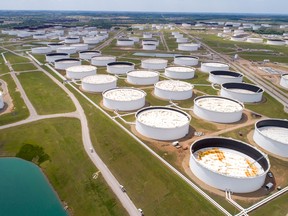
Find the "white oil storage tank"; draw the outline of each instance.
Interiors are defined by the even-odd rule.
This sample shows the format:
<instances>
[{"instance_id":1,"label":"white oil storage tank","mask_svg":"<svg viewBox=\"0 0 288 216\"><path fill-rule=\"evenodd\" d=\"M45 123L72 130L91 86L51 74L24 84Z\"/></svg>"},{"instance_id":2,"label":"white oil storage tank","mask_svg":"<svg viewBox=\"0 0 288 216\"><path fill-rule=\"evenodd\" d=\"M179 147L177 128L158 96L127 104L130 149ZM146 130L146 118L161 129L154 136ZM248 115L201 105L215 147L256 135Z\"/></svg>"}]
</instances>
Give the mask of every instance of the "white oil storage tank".
<instances>
[{"instance_id":1,"label":"white oil storage tank","mask_svg":"<svg viewBox=\"0 0 288 216\"><path fill-rule=\"evenodd\" d=\"M243 79L243 74L239 72L229 71L224 71L218 70L220 71L211 71L209 74L209 76L208 81L212 83L218 84L222 84L231 82L238 83L242 83Z\"/></svg>"},{"instance_id":2,"label":"white oil storage tank","mask_svg":"<svg viewBox=\"0 0 288 216\"><path fill-rule=\"evenodd\" d=\"M167 107L148 107L140 110L136 113L136 128L137 132L146 137L158 140L175 140L180 139L186 136L189 132L189 126L191 119L190 115L178 109Z\"/></svg>"},{"instance_id":3,"label":"white oil storage tank","mask_svg":"<svg viewBox=\"0 0 288 216\"><path fill-rule=\"evenodd\" d=\"M186 79L192 79L194 77L195 73L195 68L189 67L169 67L165 68L165 76L174 79L181 79L179 80Z\"/></svg>"},{"instance_id":4,"label":"white oil storage tank","mask_svg":"<svg viewBox=\"0 0 288 216\"><path fill-rule=\"evenodd\" d=\"M74 66L78 66L81 65L81 61L79 59L69 58L63 58L65 59L61 59L55 60L55 68L61 70L65 70L70 67Z\"/></svg>"},{"instance_id":5,"label":"white oil storage tank","mask_svg":"<svg viewBox=\"0 0 288 216\"><path fill-rule=\"evenodd\" d=\"M199 58L197 57L182 55L178 55L174 57L174 64L182 66L194 66L198 64Z\"/></svg>"},{"instance_id":6,"label":"white oil storage tank","mask_svg":"<svg viewBox=\"0 0 288 216\"><path fill-rule=\"evenodd\" d=\"M101 51L82 51L80 52L79 53L79 58L86 60L90 60L92 58L97 56L101 56Z\"/></svg>"},{"instance_id":7,"label":"white oil storage tank","mask_svg":"<svg viewBox=\"0 0 288 216\"><path fill-rule=\"evenodd\" d=\"M158 97L167 100L184 100L188 99L192 97L193 91L194 86L192 84L185 82L177 80L164 80L157 82L154 86L154 95Z\"/></svg>"},{"instance_id":8,"label":"white oil storage tank","mask_svg":"<svg viewBox=\"0 0 288 216\"><path fill-rule=\"evenodd\" d=\"M199 44L191 43L180 43L182 44L178 44L178 50L183 51L197 51L199 48Z\"/></svg>"},{"instance_id":9,"label":"white oil storage tank","mask_svg":"<svg viewBox=\"0 0 288 216\"><path fill-rule=\"evenodd\" d=\"M143 39L142 41L142 45L149 44L155 44L157 47L159 45L159 41L156 39Z\"/></svg>"},{"instance_id":10,"label":"white oil storage tank","mask_svg":"<svg viewBox=\"0 0 288 216\"><path fill-rule=\"evenodd\" d=\"M268 39L266 43L269 45L284 46L285 46L286 43L285 40L277 39Z\"/></svg>"},{"instance_id":11,"label":"white oil storage tank","mask_svg":"<svg viewBox=\"0 0 288 216\"><path fill-rule=\"evenodd\" d=\"M37 48L32 48L31 50L33 55L34 54L46 54L52 52L52 49L49 47L35 47Z\"/></svg>"},{"instance_id":12,"label":"white oil storage tank","mask_svg":"<svg viewBox=\"0 0 288 216\"><path fill-rule=\"evenodd\" d=\"M130 62L112 62L107 64L107 72L113 74L125 74L130 71L134 70L135 66L135 64Z\"/></svg>"},{"instance_id":13,"label":"white oil storage tank","mask_svg":"<svg viewBox=\"0 0 288 216\"><path fill-rule=\"evenodd\" d=\"M111 63L116 61L116 57L114 56L95 56L97 57L92 57L91 60L91 64L97 66L107 66L108 63Z\"/></svg>"},{"instance_id":14,"label":"white oil storage tank","mask_svg":"<svg viewBox=\"0 0 288 216\"><path fill-rule=\"evenodd\" d=\"M61 47L57 48L56 52L59 53L60 53L75 54L76 52L76 48L74 47Z\"/></svg>"},{"instance_id":15,"label":"white oil storage tank","mask_svg":"<svg viewBox=\"0 0 288 216\"><path fill-rule=\"evenodd\" d=\"M154 58L149 58L151 59L147 59L141 60L141 67L145 69L153 70L157 70L164 69L166 66L167 68L168 60L164 59Z\"/></svg>"},{"instance_id":16,"label":"white oil storage tank","mask_svg":"<svg viewBox=\"0 0 288 216\"><path fill-rule=\"evenodd\" d=\"M4 99L3 94L0 90L0 110L3 109L5 104L4 103Z\"/></svg>"},{"instance_id":17,"label":"white oil storage tank","mask_svg":"<svg viewBox=\"0 0 288 216\"><path fill-rule=\"evenodd\" d=\"M221 85L221 89L220 94L221 96L234 99L240 101L244 103L249 103L260 102L262 99L263 94L264 90L261 88L257 86L251 84L243 83L225 83Z\"/></svg>"},{"instance_id":18,"label":"white oil storage tank","mask_svg":"<svg viewBox=\"0 0 288 216\"><path fill-rule=\"evenodd\" d=\"M65 38L64 42L67 44L75 44L80 42L80 38L78 37L69 37Z\"/></svg>"},{"instance_id":19,"label":"white oil storage tank","mask_svg":"<svg viewBox=\"0 0 288 216\"><path fill-rule=\"evenodd\" d=\"M210 137L195 141L190 148L190 157L189 166L194 175L199 179L208 185L223 191L230 191L236 193L247 193L256 191L262 187L265 182L266 176L270 168L270 163L268 157L262 152L250 145L241 141L229 138L215 137Z\"/></svg>"},{"instance_id":20,"label":"white oil storage tank","mask_svg":"<svg viewBox=\"0 0 288 216\"><path fill-rule=\"evenodd\" d=\"M255 128L253 138L256 143L262 148L267 151L281 157L288 158L288 121L283 119L264 119L266 120L261 120L257 122L256 121Z\"/></svg>"},{"instance_id":21,"label":"white oil storage tank","mask_svg":"<svg viewBox=\"0 0 288 216\"><path fill-rule=\"evenodd\" d=\"M46 54L46 62L53 63L57 60L59 59L68 58L69 58L69 54L65 53L48 53L50 54Z\"/></svg>"},{"instance_id":22,"label":"white oil storage tank","mask_svg":"<svg viewBox=\"0 0 288 216\"><path fill-rule=\"evenodd\" d=\"M202 72L209 73L209 72L218 70L227 71L229 70L229 64L222 63L216 62L210 62L206 63L202 63L201 65L201 69L200 69Z\"/></svg>"},{"instance_id":23,"label":"white oil storage tank","mask_svg":"<svg viewBox=\"0 0 288 216\"><path fill-rule=\"evenodd\" d=\"M117 79L116 77L111 75L97 74L98 75L87 76L83 78L82 79L81 87L83 91L99 93L110 89L116 88L117 84Z\"/></svg>"},{"instance_id":24,"label":"white oil storage tank","mask_svg":"<svg viewBox=\"0 0 288 216\"><path fill-rule=\"evenodd\" d=\"M81 79L87 76L95 75L97 72L97 68L95 66L85 65L81 65L79 66L73 66L66 69L66 74L67 78L72 79Z\"/></svg>"},{"instance_id":25,"label":"white oil storage tank","mask_svg":"<svg viewBox=\"0 0 288 216\"><path fill-rule=\"evenodd\" d=\"M127 82L134 85L152 85L159 81L159 72L155 71L143 70L135 70L127 72Z\"/></svg>"},{"instance_id":26,"label":"white oil storage tank","mask_svg":"<svg viewBox=\"0 0 288 216\"><path fill-rule=\"evenodd\" d=\"M56 48L62 47L66 46L62 43L49 43L48 46L49 47L53 50L51 51L55 51L58 49Z\"/></svg>"},{"instance_id":27,"label":"white oil storage tank","mask_svg":"<svg viewBox=\"0 0 288 216\"><path fill-rule=\"evenodd\" d=\"M142 90L133 88L113 88L115 89L110 89L104 92L103 93L103 105L107 108L112 110L127 111L136 110L142 108L145 104L145 102L146 92Z\"/></svg>"},{"instance_id":28,"label":"white oil storage tank","mask_svg":"<svg viewBox=\"0 0 288 216\"><path fill-rule=\"evenodd\" d=\"M280 85L285 88L288 88L288 74L282 74L281 77L280 81Z\"/></svg>"},{"instance_id":29,"label":"white oil storage tank","mask_svg":"<svg viewBox=\"0 0 288 216\"><path fill-rule=\"evenodd\" d=\"M147 44L143 44L142 47L143 50L156 50L157 47L156 44L152 44L148 43Z\"/></svg>"},{"instance_id":30,"label":"white oil storage tank","mask_svg":"<svg viewBox=\"0 0 288 216\"><path fill-rule=\"evenodd\" d=\"M89 47L88 48L88 44L82 43L78 43L80 44L71 44L70 47L74 47L75 48L77 52L82 51L87 51Z\"/></svg>"},{"instance_id":31,"label":"white oil storage tank","mask_svg":"<svg viewBox=\"0 0 288 216\"><path fill-rule=\"evenodd\" d=\"M199 96L194 99L194 106L193 111L195 115L205 120L218 123L232 123L241 120L244 107L244 106L241 102L228 98L216 96Z\"/></svg>"},{"instance_id":32,"label":"white oil storage tank","mask_svg":"<svg viewBox=\"0 0 288 216\"><path fill-rule=\"evenodd\" d=\"M133 46L134 44L134 40L126 38L120 38L118 39L117 40L117 46Z\"/></svg>"}]
</instances>

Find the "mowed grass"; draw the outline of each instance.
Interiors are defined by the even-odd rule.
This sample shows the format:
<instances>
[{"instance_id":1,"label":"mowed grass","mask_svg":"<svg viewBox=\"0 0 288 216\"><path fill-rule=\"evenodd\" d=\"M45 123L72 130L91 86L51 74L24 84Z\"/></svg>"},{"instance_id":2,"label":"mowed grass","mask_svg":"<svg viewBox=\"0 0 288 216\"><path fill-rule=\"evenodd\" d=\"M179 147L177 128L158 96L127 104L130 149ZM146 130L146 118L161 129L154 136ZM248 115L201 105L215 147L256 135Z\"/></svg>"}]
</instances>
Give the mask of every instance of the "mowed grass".
<instances>
[{"instance_id":1,"label":"mowed grass","mask_svg":"<svg viewBox=\"0 0 288 216\"><path fill-rule=\"evenodd\" d=\"M9 64L22 63L26 63L30 62L30 60L24 57L19 56L14 54L10 52L7 52L3 55L7 58L5 59L11 63Z\"/></svg>"},{"instance_id":2,"label":"mowed grass","mask_svg":"<svg viewBox=\"0 0 288 216\"><path fill-rule=\"evenodd\" d=\"M29 112L23 100L19 91L17 91L16 86L10 74L6 74L8 75L1 76L0 78L6 82L11 99L12 97L14 107L12 111L9 113L4 114L0 115L0 125L3 125L16 122L20 120L26 119L29 115Z\"/></svg>"},{"instance_id":3,"label":"mowed grass","mask_svg":"<svg viewBox=\"0 0 288 216\"><path fill-rule=\"evenodd\" d=\"M105 182L101 175L96 179L92 178L93 173L98 171L84 151L82 143L80 122L77 119L59 118L30 123L30 124L3 130L0 130L0 152L2 157L11 156L15 156L24 144L28 144L37 145L43 147L45 153L49 155L50 160L43 163L41 167L52 185L57 192L61 200L66 202L69 207L70 215L80 216L99 215L120 215L128 215Z\"/></svg>"},{"instance_id":4,"label":"mowed grass","mask_svg":"<svg viewBox=\"0 0 288 216\"><path fill-rule=\"evenodd\" d=\"M85 101L80 95L76 94L83 107L88 118L92 141L96 150L106 164L119 181L126 189L128 194L136 205L138 207L142 208L146 215L155 215L159 216L164 215L179 215L183 216L188 215L222 215L219 211L195 191L160 162L125 132L121 128L117 126L109 119Z\"/></svg>"},{"instance_id":5,"label":"mowed grass","mask_svg":"<svg viewBox=\"0 0 288 216\"><path fill-rule=\"evenodd\" d=\"M12 67L14 70L14 71L18 72L25 71L33 70L37 70L37 68L31 63L25 63L23 64L13 64Z\"/></svg>"},{"instance_id":6,"label":"mowed grass","mask_svg":"<svg viewBox=\"0 0 288 216\"><path fill-rule=\"evenodd\" d=\"M40 114L47 114L62 113L75 111L75 107L72 102L68 95L48 77L44 73L40 72L30 72L28 73L21 73L18 77L26 93L31 102L35 107L36 111Z\"/></svg>"}]
</instances>

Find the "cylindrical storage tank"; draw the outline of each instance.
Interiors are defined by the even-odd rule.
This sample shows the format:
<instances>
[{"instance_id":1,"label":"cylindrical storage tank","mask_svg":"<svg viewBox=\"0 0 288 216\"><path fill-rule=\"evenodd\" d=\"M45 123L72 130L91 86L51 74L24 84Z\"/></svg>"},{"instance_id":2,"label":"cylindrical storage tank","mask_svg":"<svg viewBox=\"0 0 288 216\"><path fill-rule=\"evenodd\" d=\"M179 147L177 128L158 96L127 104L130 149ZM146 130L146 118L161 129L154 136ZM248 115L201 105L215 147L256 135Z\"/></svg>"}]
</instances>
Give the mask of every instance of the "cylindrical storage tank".
<instances>
[{"instance_id":1,"label":"cylindrical storage tank","mask_svg":"<svg viewBox=\"0 0 288 216\"><path fill-rule=\"evenodd\" d=\"M179 34L181 33L174 35L174 36L176 39L185 37L182 35L184 34Z\"/></svg>"},{"instance_id":2,"label":"cylindrical storage tank","mask_svg":"<svg viewBox=\"0 0 288 216\"><path fill-rule=\"evenodd\" d=\"M177 38L176 41L178 43L187 43L188 42L188 38L183 38L185 37L181 38Z\"/></svg>"},{"instance_id":3,"label":"cylindrical storage tank","mask_svg":"<svg viewBox=\"0 0 288 216\"><path fill-rule=\"evenodd\" d=\"M95 75L97 72L97 68L94 66L85 65L81 65L79 66L73 66L66 69L66 74L67 78L72 79L81 79L87 76Z\"/></svg>"},{"instance_id":4,"label":"cylindrical storage tank","mask_svg":"<svg viewBox=\"0 0 288 216\"><path fill-rule=\"evenodd\" d=\"M87 60L90 60L92 57L101 56L101 51L83 51L79 52L79 58Z\"/></svg>"},{"instance_id":5,"label":"cylindrical storage tank","mask_svg":"<svg viewBox=\"0 0 288 216\"><path fill-rule=\"evenodd\" d=\"M33 39L41 39L39 40L47 39L47 35L43 34L34 34L33 37Z\"/></svg>"},{"instance_id":6,"label":"cylindrical storage tank","mask_svg":"<svg viewBox=\"0 0 288 216\"><path fill-rule=\"evenodd\" d=\"M208 121L220 123L231 123L239 121L241 119L244 106L241 102L228 98L216 96L201 96L194 99L194 106L193 110L194 114L203 119Z\"/></svg>"},{"instance_id":7,"label":"cylindrical storage tank","mask_svg":"<svg viewBox=\"0 0 288 216\"><path fill-rule=\"evenodd\" d=\"M50 62L54 63L56 60L65 58L69 58L69 54L65 53L48 53L50 54L46 54L46 62Z\"/></svg>"},{"instance_id":8,"label":"cylindrical storage tank","mask_svg":"<svg viewBox=\"0 0 288 216\"><path fill-rule=\"evenodd\" d=\"M145 105L145 102L146 92L142 90L131 88L114 88L103 92L103 104L106 108L114 110L124 111L128 111L135 110L139 109Z\"/></svg>"},{"instance_id":9,"label":"cylindrical storage tank","mask_svg":"<svg viewBox=\"0 0 288 216\"><path fill-rule=\"evenodd\" d=\"M156 44L143 44L142 48L144 49L142 50L156 50L157 47Z\"/></svg>"},{"instance_id":10,"label":"cylindrical storage tank","mask_svg":"<svg viewBox=\"0 0 288 216\"><path fill-rule=\"evenodd\" d=\"M246 42L253 43L263 43L263 39L261 38L252 38L250 37L246 39Z\"/></svg>"},{"instance_id":11,"label":"cylindrical storage tank","mask_svg":"<svg viewBox=\"0 0 288 216\"><path fill-rule=\"evenodd\" d=\"M189 132L189 126L191 119L190 115L178 109L167 107L148 107L140 110L136 113L136 130L142 135L153 139L160 140L175 140L180 139L186 136Z\"/></svg>"},{"instance_id":12,"label":"cylindrical storage tank","mask_svg":"<svg viewBox=\"0 0 288 216\"><path fill-rule=\"evenodd\" d=\"M155 44L157 47L159 45L159 41L156 39L143 39L142 42L142 46L146 44Z\"/></svg>"},{"instance_id":13,"label":"cylindrical storage tank","mask_svg":"<svg viewBox=\"0 0 288 216\"><path fill-rule=\"evenodd\" d=\"M134 40L128 39L120 38L118 39L117 40L117 46L133 46L134 44Z\"/></svg>"},{"instance_id":14,"label":"cylindrical storage tank","mask_svg":"<svg viewBox=\"0 0 288 216\"><path fill-rule=\"evenodd\" d=\"M285 88L288 88L288 74L282 74L281 77L280 81L280 85Z\"/></svg>"},{"instance_id":15,"label":"cylindrical storage tank","mask_svg":"<svg viewBox=\"0 0 288 216\"><path fill-rule=\"evenodd\" d=\"M127 82L131 84L138 85L152 85L159 81L159 72L155 71L136 70L135 70L127 72Z\"/></svg>"},{"instance_id":16,"label":"cylindrical storage tank","mask_svg":"<svg viewBox=\"0 0 288 216\"><path fill-rule=\"evenodd\" d=\"M114 56L95 56L97 57L92 57L91 60L91 64L97 66L105 66L109 63L115 62L116 61L116 57Z\"/></svg>"},{"instance_id":17,"label":"cylindrical storage tank","mask_svg":"<svg viewBox=\"0 0 288 216\"><path fill-rule=\"evenodd\" d=\"M70 47L74 47L78 53L78 51L87 51L89 47L88 48L88 44L86 44L82 43L84 44L79 43L81 44L74 44L70 45Z\"/></svg>"},{"instance_id":18,"label":"cylindrical storage tank","mask_svg":"<svg viewBox=\"0 0 288 216\"><path fill-rule=\"evenodd\" d=\"M154 59L150 58L152 59L147 59L141 60L141 67L145 69L156 70L160 69L164 69L166 66L167 68L168 60L164 59L152 58Z\"/></svg>"},{"instance_id":19,"label":"cylindrical storage tank","mask_svg":"<svg viewBox=\"0 0 288 216\"><path fill-rule=\"evenodd\" d=\"M48 47L50 47L52 51L56 51L58 49L56 48L62 47L66 46L65 45L61 43L50 43L49 42Z\"/></svg>"},{"instance_id":20,"label":"cylindrical storage tank","mask_svg":"<svg viewBox=\"0 0 288 216\"><path fill-rule=\"evenodd\" d=\"M212 71L222 70L223 71L228 71L229 69L229 65L224 63L220 63L214 62L216 63L202 63L201 65L201 69L199 69L203 72L208 73Z\"/></svg>"},{"instance_id":21,"label":"cylindrical storage tank","mask_svg":"<svg viewBox=\"0 0 288 216\"><path fill-rule=\"evenodd\" d=\"M0 109L3 109L4 105L4 99L3 94L0 90Z\"/></svg>"},{"instance_id":22,"label":"cylindrical storage tank","mask_svg":"<svg viewBox=\"0 0 288 216\"><path fill-rule=\"evenodd\" d=\"M107 72L113 74L126 74L126 73L135 69L135 64L130 62L112 62L107 64Z\"/></svg>"},{"instance_id":23,"label":"cylindrical storage tank","mask_svg":"<svg viewBox=\"0 0 288 216\"><path fill-rule=\"evenodd\" d=\"M199 58L197 57L182 55L180 56L175 56L174 59L174 64L184 66L194 66L198 64Z\"/></svg>"},{"instance_id":24,"label":"cylindrical storage tank","mask_svg":"<svg viewBox=\"0 0 288 216\"><path fill-rule=\"evenodd\" d=\"M149 32L145 32L144 34L143 32L143 38L152 38L153 34Z\"/></svg>"},{"instance_id":25,"label":"cylindrical storage tank","mask_svg":"<svg viewBox=\"0 0 288 216\"><path fill-rule=\"evenodd\" d=\"M81 83L82 90L89 92L102 92L111 89L116 88L117 84L117 78L114 76L110 75L96 74L98 75L87 76L83 78L82 79L82 85Z\"/></svg>"},{"instance_id":26,"label":"cylindrical storage tank","mask_svg":"<svg viewBox=\"0 0 288 216\"><path fill-rule=\"evenodd\" d=\"M232 37L231 35L231 40L234 41L236 41L241 42L246 41L246 37L248 36L245 35L233 35Z\"/></svg>"},{"instance_id":27,"label":"cylindrical storage tank","mask_svg":"<svg viewBox=\"0 0 288 216\"><path fill-rule=\"evenodd\" d=\"M92 45L100 43L100 38L98 37L84 37L83 40L85 44L89 44Z\"/></svg>"},{"instance_id":28,"label":"cylindrical storage tank","mask_svg":"<svg viewBox=\"0 0 288 216\"><path fill-rule=\"evenodd\" d=\"M178 50L183 51L197 51L199 47L199 45L197 44L190 43L186 44L188 43L184 43L182 44L178 44Z\"/></svg>"},{"instance_id":29,"label":"cylindrical storage tank","mask_svg":"<svg viewBox=\"0 0 288 216\"><path fill-rule=\"evenodd\" d=\"M261 88L257 86L251 84L243 83L225 83L221 85L221 89L220 94L221 96L237 100L245 103L249 103L260 102L262 99L263 94L264 90Z\"/></svg>"},{"instance_id":30,"label":"cylindrical storage tank","mask_svg":"<svg viewBox=\"0 0 288 216\"><path fill-rule=\"evenodd\" d=\"M129 39L134 41L134 43L140 42L138 41L140 40L139 37L129 37Z\"/></svg>"},{"instance_id":31,"label":"cylindrical storage tank","mask_svg":"<svg viewBox=\"0 0 288 216\"><path fill-rule=\"evenodd\" d=\"M154 86L154 92L155 96L159 97L163 99L170 100L184 100L188 99L192 97L193 91L194 86L192 84L185 82L177 80L164 80L157 82Z\"/></svg>"},{"instance_id":32,"label":"cylindrical storage tank","mask_svg":"<svg viewBox=\"0 0 288 216\"><path fill-rule=\"evenodd\" d=\"M33 55L34 54L46 54L52 52L52 49L49 47L35 47L37 48L32 48L31 50Z\"/></svg>"},{"instance_id":33,"label":"cylindrical storage tank","mask_svg":"<svg viewBox=\"0 0 288 216\"><path fill-rule=\"evenodd\" d=\"M267 151L279 156L283 157L288 158L288 122L287 120L279 119L264 119L266 120L261 120L256 123L253 138L254 140L259 146Z\"/></svg>"},{"instance_id":34,"label":"cylindrical storage tank","mask_svg":"<svg viewBox=\"0 0 288 216\"><path fill-rule=\"evenodd\" d=\"M261 188L265 182L266 175L270 168L270 163L268 157L262 152L250 145L241 141L229 138L214 137L197 140L190 146L190 157L189 166L194 175L205 183L213 187L224 191L228 190L234 193L247 193L255 191Z\"/></svg>"},{"instance_id":35,"label":"cylindrical storage tank","mask_svg":"<svg viewBox=\"0 0 288 216\"><path fill-rule=\"evenodd\" d=\"M57 48L56 52L59 53L63 53L72 54L76 53L76 48L74 47L59 47L61 48Z\"/></svg>"},{"instance_id":36,"label":"cylindrical storage tank","mask_svg":"<svg viewBox=\"0 0 288 216\"><path fill-rule=\"evenodd\" d=\"M69 37L65 38L64 42L67 44L71 44L80 43L80 38L78 37Z\"/></svg>"},{"instance_id":37,"label":"cylindrical storage tank","mask_svg":"<svg viewBox=\"0 0 288 216\"><path fill-rule=\"evenodd\" d=\"M225 29L224 28L223 33L231 33L231 29Z\"/></svg>"},{"instance_id":38,"label":"cylindrical storage tank","mask_svg":"<svg viewBox=\"0 0 288 216\"><path fill-rule=\"evenodd\" d=\"M238 83L242 83L243 78L243 74L239 72L227 71L223 71L219 70L221 71L211 71L209 74L209 76L208 81L212 83L219 84L229 83L231 82Z\"/></svg>"},{"instance_id":39,"label":"cylindrical storage tank","mask_svg":"<svg viewBox=\"0 0 288 216\"><path fill-rule=\"evenodd\" d=\"M194 77L195 73L195 68L187 67L169 67L165 68L165 76L166 76L173 79L192 79Z\"/></svg>"},{"instance_id":40,"label":"cylindrical storage tank","mask_svg":"<svg viewBox=\"0 0 288 216\"><path fill-rule=\"evenodd\" d=\"M285 40L273 39L268 39L267 42L267 44L271 45L284 46L285 46L286 43Z\"/></svg>"},{"instance_id":41,"label":"cylindrical storage tank","mask_svg":"<svg viewBox=\"0 0 288 216\"><path fill-rule=\"evenodd\" d=\"M63 58L65 59L61 59L55 60L55 68L61 70L65 70L70 67L75 66L79 66L81 65L81 61L79 59L69 58Z\"/></svg>"}]
</instances>

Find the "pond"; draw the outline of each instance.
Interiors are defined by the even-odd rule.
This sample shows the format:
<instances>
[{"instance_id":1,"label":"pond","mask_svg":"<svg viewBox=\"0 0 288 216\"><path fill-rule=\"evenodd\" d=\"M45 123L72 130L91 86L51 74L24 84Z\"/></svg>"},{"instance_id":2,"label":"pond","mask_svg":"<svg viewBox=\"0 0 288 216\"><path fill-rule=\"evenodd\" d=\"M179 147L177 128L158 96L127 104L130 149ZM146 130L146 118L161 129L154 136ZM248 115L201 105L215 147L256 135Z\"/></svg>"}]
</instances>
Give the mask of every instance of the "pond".
<instances>
[{"instance_id":1,"label":"pond","mask_svg":"<svg viewBox=\"0 0 288 216\"><path fill-rule=\"evenodd\" d=\"M1 191L0 196L0 214L7 216L46 216L67 216L68 214L64 209L57 195L39 167L32 163L18 158L0 158L0 173L1 171L0 186Z\"/></svg>"}]
</instances>

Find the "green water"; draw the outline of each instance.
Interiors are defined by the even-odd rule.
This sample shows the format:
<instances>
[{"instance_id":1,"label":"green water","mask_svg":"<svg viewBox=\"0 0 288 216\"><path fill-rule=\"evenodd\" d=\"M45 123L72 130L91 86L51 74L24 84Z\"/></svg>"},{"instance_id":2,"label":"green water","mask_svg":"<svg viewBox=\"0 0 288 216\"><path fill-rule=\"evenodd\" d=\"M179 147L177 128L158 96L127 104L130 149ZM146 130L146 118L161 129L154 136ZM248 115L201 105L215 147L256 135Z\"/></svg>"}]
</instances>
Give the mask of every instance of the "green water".
<instances>
[{"instance_id":1,"label":"green water","mask_svg":"<svg viewBox=\"0 0 288 216\"><path fill-rule=\"evenodd\" d=\"M68 215L63 208L59 199L42 172L35 164L16 158L0 158L0 215L3 216L66 216Z\"/></svg>"}]
</instances>

